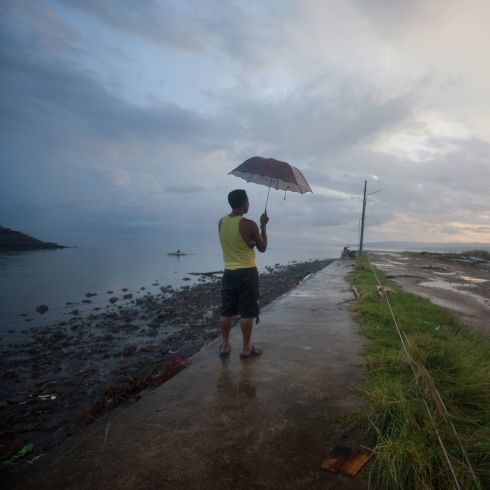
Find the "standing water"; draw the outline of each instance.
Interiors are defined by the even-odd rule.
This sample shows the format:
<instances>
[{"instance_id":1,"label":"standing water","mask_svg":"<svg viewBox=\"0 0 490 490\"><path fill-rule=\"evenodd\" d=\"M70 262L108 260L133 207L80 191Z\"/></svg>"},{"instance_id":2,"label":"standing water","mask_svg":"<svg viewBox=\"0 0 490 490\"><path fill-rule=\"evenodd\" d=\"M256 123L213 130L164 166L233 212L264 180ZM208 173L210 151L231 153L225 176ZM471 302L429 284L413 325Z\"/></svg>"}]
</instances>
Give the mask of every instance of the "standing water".
<instances>
[{"instance_id":1,"label":"standing water","mask_svg":"<svg viewBox=\"0 0 490 490\"><path fill-rule=\"evenodd\" d=\"M200 276L189 274L195 272L222 271L222 257L218 250L214 253L194 253L184 250L189 255L171 256L163 244L146 240L133 240L97 246L0 254L0 337L9 337L16 332L25 328L54 321L76 309L82 312L105 308L112 297L130 294L135 298L160 292L160 287L167 286L180 287L186 284L196 283ZM268 266L339 256L339 250L335 247L327 247L322 250L279 250L272 247L264 254L257 253L258 268L262 271ZM48 306L48 311L42 315L35 310L41 304Z\"/></svg>"}]
</instances>

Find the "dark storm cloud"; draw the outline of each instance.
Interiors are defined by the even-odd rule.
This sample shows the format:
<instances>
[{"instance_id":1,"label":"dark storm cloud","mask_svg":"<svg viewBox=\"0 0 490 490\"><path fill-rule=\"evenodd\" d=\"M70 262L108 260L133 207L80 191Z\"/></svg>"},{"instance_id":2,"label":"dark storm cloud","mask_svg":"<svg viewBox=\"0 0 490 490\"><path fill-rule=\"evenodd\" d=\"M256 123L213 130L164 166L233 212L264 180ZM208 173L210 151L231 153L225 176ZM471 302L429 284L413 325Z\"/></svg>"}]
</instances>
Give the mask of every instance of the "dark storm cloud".
<instances>
[{"instance_id":1,"label":"dark storm cloud","mask_svg":"<svg viewBox=\"0 0 490 490\"><path fill-rule=\"evenodd\" d=\"M111 138L136 137L145 138L152 137L165 138L175 142L185 142L190 145L204 144L216 137L218 133L226 133L225 127L217 128L217 121L208 120L197 113L169 103L144 107L134 106L117 97L89 74L59 60L41 60L30 57L19 57L18 52L14 54L11 45L3 45L0 50L0 62L2 66L0 101L3 113L2 127L7 130L21 129L37 117L42 123L41 128L49 123L49 116L61 117L60 111L65 114L65 121L74 118L96 133Z\"/></svg>"},{"instance_id":2,"label":"dark storm cloud","mask_svg":"<svg viewBox=\"0 0 490 490\"><path fill-rule=\"evenodd\" d=\"M172 103L158 103L154 101L151 106L142 107L131 104L116 95L100 81L95 73L82 69L71 60L61 56L51 50L39 51L31 49L33 45L46 46L45 37L39 33L22 31L6 18L0 24L0 64L2 68L0 75L0 105L2 112L0 127L9 134L30 131L49 133L52 127L60 128L66 133L73 125L73 132L77 133L83 128L108 138L160 138L196 147L212 144L213 139L220 138L232 131L233 124L206 118L195 111L184 109ZM60 39L56 41L73 51L69 42L74 36L66 40Z\"/></svg>"},{"instance_id":3,"label":"dark storm cloud","mask_svg":"<svg viewBox=\"0 0 490 490\"><path fill-rule=\"evenodd\" d=\"M398 69L396 49L382 44L384 21L394 15L409 10L409 2L384 10L378 1L359 0L353 3L358 8L337 11L322 2L253 2L130 1L62 0L53 3L7 2L6 15L0 19L0 122L2 151L0 189L0 225L4 216L50 214L49 223L66 218L102 227L105 222L123 226L145 227L165 220L169 226L210 227L208 221L226 209L227 171L255 153L283 159L303 169L316 194L286 201L274 217L277 226L334 231L344 229L356 236L364 180L368 179L368 191L383 189L369 201L368 226L398 225L403 232L422 233L430 227L457 236L465 222L473 224L463 231L486 233L485 213L490 173L487 158L490 147L482 137L451 138L430 128L435 118L418 116L430 105L430 75L405 82L412 67L404 67L392 78L392 69ZM322 14L326 23L339 21L348 29L353 16L359 15L362 25L361 34L354 23L345 52L332 45L323 45ZM149 74L137 95L144 105L131 102L131 86L139 80L133 72L152 65L156 52L164 52L168 60L182 60L182 73L172 79L172 61ZM173 81L173 93L158 89L150 79L154 74ZM196 66L213 66L214 71L201 85ZM129 48L130 54L124 63L115 61L111 50ZM168 93L177 94L188 109L171 102ZM374 65L357 70L356 61L370 63L373 56ZM207 204L196 211L194 195ZM394 135L394 144L386 150L382 145ZM52 14L60 4L65 19ZM381 60L386 53L388 70L383 73ZM399 33L404 20L398 19L393 31ZM406 135L417 151L404 145ZM103 44L104 56L93 54ZM439 119L444 119L444 111L433 111ZM182 88L181 80L196 77ZM107 61L107 72L96 69ZM191 104L200 99L200 109Z\"/></svg>"}]
</instances>

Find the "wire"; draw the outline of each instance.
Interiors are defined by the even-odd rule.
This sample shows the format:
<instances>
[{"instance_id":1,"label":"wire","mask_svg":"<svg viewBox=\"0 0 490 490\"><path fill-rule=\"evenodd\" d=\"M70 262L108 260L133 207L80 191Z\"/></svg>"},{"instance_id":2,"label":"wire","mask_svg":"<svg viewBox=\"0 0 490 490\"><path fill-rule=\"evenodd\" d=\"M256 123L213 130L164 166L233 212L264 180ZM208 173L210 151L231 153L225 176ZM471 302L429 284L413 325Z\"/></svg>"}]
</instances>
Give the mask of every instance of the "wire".
<instances>
[{"instance_id":1,"label":"wire","mask_svg":"<svg viewBox=\"0 0 490 490\"><path fill-rule=\"evenodd\" d=\"M461 487L445 446L436 425L427 402L427 396L420 384L418 375L415 369L413 359L407 347L407 343L410 348L412 348L409 340L397 321L390 302L381 282L378 277L374 268L368 256L366 255L369 264L383 296L386 301L392 317L404 351L415 379L416 385L421 396L426 410L438 439L439 444L441 448L457 488L460 490ZM428 376L428 380L435 394L445 413L444 420L450 425L461 450L465 462L471 474L478 486L480 486L479 480L475 474L466 452L460 438L452 421L448 418L450 415L437 388L434 384L432 377Z\"/></svg>"},{"instance_id":2,"label":"wire","mask_svg":"<svg viewBox=\"0 0 490 490\"><path fill-rule=\"evenodd\" d=\"M439 444L442 450L447 463L452 475L454 481L458 490L461 490L461 486L458 479L446 448L443 442L429 408L425 399L425 397L420 387L419 379L414 366L412 357L408 350L402 333L391 306L389 300L370 260L367 258L372 271L380 289L387 303L403 348L405 354L415 379L417 387L421 393L423 402L438 439Z\"/></svg>"},{"instance_id":3,"label":"wire","mask_svg":"<svg viewBox=\"0 0 490 490\"><path fill-rule=\"evenodd\" d=\"M378 227L383 235L385 240L387 243L392 245L394 249L398 248L396 247L395 242L391 241L386 234L381 226L377 217L371 208L369 211L369 214L366 216L369 218L371 213Z\"/></svg>"},{"instance_id":4,"label":"wire","mask_svg":"<svg viewBox=\"0 0 490 490\"><path fill-rule=\"evenodd\" d=\"M439 222L429 220L422 218L419 217L411 213L409 213L385 204L380 202L376 199L374 199L371 201L382 207L395 211L399 213L427 223L435 225L442 227L446 225Z\"/></svg>"},{"instance_id":5,"label":"wire","mask_svg":"<svg viewBox=\"0 0 490 490\"><path fill-rule=\"evenodd\" d=\"M464 459L474 479L478 482L478 479L475 474L466 452L463 446L459 436L453 423L449 418L444 417L447 423L450 425L453 432L458 443ZM437 398L447 417L451 416L450 415L437 387L434 384L432 378L429 378L432 387ZM381 227L375 213L371 213L373 217L388 243L393 243L387 236L383 229ZM383 289L382 290L383 294L387 302L394 321L398 330L398 325L390 304L389 300ZM381 284L372 264L368 259L370 266L379 285ZM405 333L403 332L405 338L405 342L411 347L411 345ZM414 375L417 377L414 371Z\"/></svg>"}]
</instances>

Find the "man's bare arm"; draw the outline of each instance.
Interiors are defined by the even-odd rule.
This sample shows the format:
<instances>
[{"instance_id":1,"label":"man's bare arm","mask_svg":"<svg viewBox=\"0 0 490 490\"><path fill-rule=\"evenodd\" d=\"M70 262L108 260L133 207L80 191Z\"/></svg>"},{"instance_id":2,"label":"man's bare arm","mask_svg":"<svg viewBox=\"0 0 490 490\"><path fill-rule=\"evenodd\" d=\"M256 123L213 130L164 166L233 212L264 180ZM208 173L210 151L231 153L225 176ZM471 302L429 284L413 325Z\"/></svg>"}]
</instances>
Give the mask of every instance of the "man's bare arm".
<instances>
[{"instance_id":1,"label":"man's bare arm","mask_svg":"<svg viewBox=\"0 0 490 490\"><path fill-rule=\"evenodd\" d=\"M259 228L255 222L251 222L252 231L252 237L254 241L258 251L262 252L262 253L266 251L268 243L268 240L266 228L269 219L266 213L263 213L260 218L260 232Z\"/></svg>"}]
</instances>

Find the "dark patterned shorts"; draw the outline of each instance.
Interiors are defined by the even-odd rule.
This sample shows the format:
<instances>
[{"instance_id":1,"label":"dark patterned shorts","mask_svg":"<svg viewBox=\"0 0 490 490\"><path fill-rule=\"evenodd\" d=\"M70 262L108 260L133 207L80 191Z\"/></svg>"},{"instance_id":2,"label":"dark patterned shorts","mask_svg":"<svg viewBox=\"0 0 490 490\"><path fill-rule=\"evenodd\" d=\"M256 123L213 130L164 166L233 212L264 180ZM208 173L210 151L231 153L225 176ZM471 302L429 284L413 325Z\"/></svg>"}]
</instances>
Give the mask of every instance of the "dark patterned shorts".
<instances>
[{"instance_id":1,"label":"dark patterned shorts","mask_svg":"<svg viewBox=\"0 0 490 490\"><path fill-rule=\"evenodd\" d=\"M257 268L249 268L233 270L225 270L223 275L222 284L222 301L221 316L231 316L239 314L243 318L256 318L259 312L258 301L259 296L258 279L258 273Z\"/></svg>"}]
</instances>

